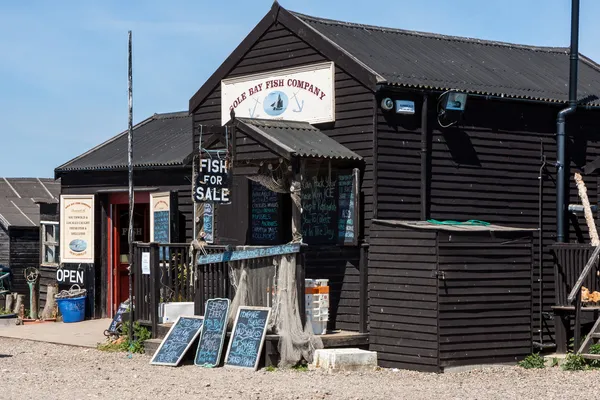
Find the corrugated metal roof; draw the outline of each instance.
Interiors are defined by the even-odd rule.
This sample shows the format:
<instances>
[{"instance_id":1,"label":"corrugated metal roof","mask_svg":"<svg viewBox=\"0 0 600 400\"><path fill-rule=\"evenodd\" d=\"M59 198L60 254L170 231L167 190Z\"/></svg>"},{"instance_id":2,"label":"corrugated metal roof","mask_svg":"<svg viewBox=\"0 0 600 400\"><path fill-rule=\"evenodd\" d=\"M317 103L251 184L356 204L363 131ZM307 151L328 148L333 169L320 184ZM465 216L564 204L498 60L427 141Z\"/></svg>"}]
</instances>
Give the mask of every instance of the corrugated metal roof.
<instances>
[{"instance_id":1,"label":"corrugated metal roof","mask_svg":"<svg viewBox=\"0 0 600 400\"><path fill-rule=\"evenodd\" d=\"M362 159L359 155L339 143L308 123L304 122L237 118L238 124L242 124L241 128L246 132L250 130L283 148L291 155L302 157L360 160Z\"/></svg>"},{"instance_id":2,"label":"corrugated metal roof","mask_svg":"<svg viewBox=\"0 0 600 400\"><path fill-rule=\"evenodd\" d=\"M39 207L38 202L56 202L60 194L60 182L52 179L42 178L0 178L0 224L6 228L11 227L34 227L39 225Z\"/></svg>"},{"instance_id":3,"label":"corrugated metal roof","mask_svg":"<svg viewBox=\"0 0 600 400\"><path fill-rule=\"evenodd\" d=\"M410 31L329 20L293 13L298 18L374 73L382 83L417 88L441 90L454 89L478 94L531 99L553 102L568 102L569 48L538 47ZM581 55L579 63L578 97L589 104L600 105L600 65Z\"/></svg>"},{"instance_id":4,"label":"corrugated metal roof","mask_svg":"<svg viewBox=\"0 0 600 400\"><path fill-rule=\"evenodd\" d=\"M156 114L135 126L133 130L133 146L134 150L133 161L135 167L164 166L170 166L183 165L193 150L192 132L193 128L191 116L187 112ZM66 171L87 170L106 170L127 168L128 162L128 145L127 130L55 169L55 173L59 174Z\"/></svg>"}]
</instances>

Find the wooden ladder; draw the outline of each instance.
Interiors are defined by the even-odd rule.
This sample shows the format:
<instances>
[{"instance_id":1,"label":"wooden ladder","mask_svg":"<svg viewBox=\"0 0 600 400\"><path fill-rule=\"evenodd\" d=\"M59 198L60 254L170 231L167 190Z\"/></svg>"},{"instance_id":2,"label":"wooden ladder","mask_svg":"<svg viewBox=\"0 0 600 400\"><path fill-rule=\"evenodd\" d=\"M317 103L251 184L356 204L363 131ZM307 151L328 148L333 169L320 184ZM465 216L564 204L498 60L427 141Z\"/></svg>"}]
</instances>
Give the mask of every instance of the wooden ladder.
<instances>
[{"instance_id":1,"label":"wooden ladder","mask_svg":"<svg viewBox=\"0 0 600 400\"><path fill-rule=\"evenodd\" d=\"M587 359L596 360L600 360L600 354L589 354L590 347L594 344L600 343L600 318L598 318L590 332L587 336L585 340L577 352L578 354Z\"/></svg>"}]
</instances>

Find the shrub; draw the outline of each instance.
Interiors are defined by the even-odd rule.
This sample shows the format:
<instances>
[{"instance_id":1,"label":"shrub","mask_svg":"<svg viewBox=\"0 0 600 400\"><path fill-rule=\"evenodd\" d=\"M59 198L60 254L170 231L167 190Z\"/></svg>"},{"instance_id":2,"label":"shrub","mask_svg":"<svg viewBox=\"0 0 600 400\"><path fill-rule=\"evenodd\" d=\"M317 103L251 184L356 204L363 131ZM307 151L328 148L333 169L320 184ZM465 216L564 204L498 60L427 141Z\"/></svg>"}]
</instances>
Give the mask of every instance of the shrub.
<instances>
[{"instance_id":1,"label":"shrub","mask_svg":"<svg viewBox=\"0 0 600 400\"><path fill-rule=\"evenodd\" d=\"M572 353L569 353L565 359L565 361L562 365L562 369L566 371L579 371L589 369L586 360L580 355Z\"/></svg>"},{"instance_id":2,"label":"shrub","mask_svg":"<svg viewBox=\"0 0 600 400\"><path fill-rule=\"evenodd\" d=\"M543 357L538 354L540 353L535 353L528 356L523 360L518 363L519 366L526 369L541 369L545 368L545 361Z\"/></svg>"}]
</instances>

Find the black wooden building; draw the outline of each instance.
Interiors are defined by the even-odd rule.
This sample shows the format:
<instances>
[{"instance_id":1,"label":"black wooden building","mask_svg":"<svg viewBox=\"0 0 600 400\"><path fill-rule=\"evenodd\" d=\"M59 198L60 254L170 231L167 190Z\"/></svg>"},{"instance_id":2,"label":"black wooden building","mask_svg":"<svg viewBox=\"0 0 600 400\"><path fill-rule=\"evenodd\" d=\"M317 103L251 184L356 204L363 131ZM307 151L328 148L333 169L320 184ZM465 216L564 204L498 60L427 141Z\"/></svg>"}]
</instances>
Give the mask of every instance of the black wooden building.
<instances>
[{"instance_id":1,"label":"black wooden building","mask_svg":"<svg viewBox=\"0 0 600 400\"><path fill-rule=\"evenodd\" d=\"M83 285L88 291L88 318L111 317L118 307L128 296L127 259L129 250L127 240L128 214L128 175L127 171L128 157L127 131L124 131L81 155L56 168L55 173L56 178L61 178L61 195L93 195L95 208L94 249L94 262L86 266ZM151 240L150 203L153 195L159 193L170 193L170 238L172 242L186 242L192 239L193 219L191 189L192 120L187 112L156 114L133 126L135 204L134 215L135 240L145 242ZM63 265L63 268L78 268L78 265Z\"/></svg>"},{"instance_id":2,"label":"black wooden building","mask_svg":"<svg viewBox=\"0 0 600 400\"><path fill-rule=\"evenodd\" d=\"M54 230L57 225L52 218L46 215L47 210L54 208L58 200L60 189L60 183L48 178L0 178L0 264L10 266L12 274L12 291L20 294L25 295L25 308L29 310L30 300L29 295L30 291L24 275L27 267L39 269L40 307L44 306L47 285L54 282L55 270L58 261L54 243Z\"/></svg>"},{"instance_id":3,"label":"black wooden building","mask_svg":"<svg viewBox=\"0 0 600 400\"><path fill-rule=\"evenodd\" d=\"M350 246L304 235L308 244L306 276L331 279L331 328L369 332L382 365L437 371L449 365L487 362L480 352L492 338L499 349L488 361L512 361L530 352L534 341L541 345L554 342L554 327L550 308L555 303L553 265L550 249L556 238L556 115L567 102L569 53L567 48L536 47L362 25L312 17L288 11L276 4L197 92L188 103L194 126L194 148L214 145L206 127L226 124L232 109L237 115L234 157L247 159L248 169L235 164L231 205L220 205L215 210L215 244L257 244L252 239L252 183L246 178L264 164L276 165L288 151L315 164L313 176L330 176L335 180L340 169L358 167L361 171L358 244ZM463 315L448 323L464 327L453 332L464 339L457 347L463 354L452 359L451 345L442 346L440 337L428 344L419 337L403 344L404 333L432 329L419 302L405 297L402 293L437 291L441 287L410 273L415 254L438 255L452 250L445 243L452 234L442 229L424 234L418 228L398 236L386 236L385 230L399 221L482 220L510 233L507 238L492 235L489 230L472 231L454 257L463 257L475 275L466 274L451 302L470 301L469 291L495 293L478 306L454 312ZM579 63L580 110L568 120L568 178L573 170L584 170L591 203L598 203L598 183L592 163L600 154L598 119L600 65L581 55ZM322 93L293 75L332 62L333 118L311 122L301 117L302 104L297 97L300 90ZM359 158L358 164L337 166L322 160L328 148L317 139L310 143L315 154L295 148L290 139L316 131L332 139ZM392 303L382 312L393 316L395 324L381 324L371 303L367 326L361 326L360 286L369 279L369 301L384 298ZM387 251L389 276L414 277L396 282L398 289L380 284L372 250L381 234L390 244L378 247L377 254ZM467 93L465 112L450 121L440 113L447 92ZM588 238L582 217L568 214L568 241L587 242ZM298 89L292 96L258 97L251 94L280 84L266 81L270 78ZM286 107L297 109L294 121L265 122L279 117ZM569 203L580 203L572 181L567 196ZM232 97L231 88L246 82L254 85ZM439 280L438 263L432 262L426 272ZM442 319L442 298L429 311ZM518 310L501 306L505 302L521 302ZM518 321L513 332L504 325L512 318ZM500 246L518 238L529 237L528 241ZM482 318L481 326L462 322ZM256 117L257 107L264 107L266 114ZM397 113L396 104L410 105ZM283 196L278 200L284 209L287 200ZM381 105L389 98L393 109ZM436 361L424 363L422 358L433 357ZM410 239L426 235L422 242ZM449 328L439 334L452 335ZM514 251L522 255L515 261Z\"/></svg>"}]
</instances>

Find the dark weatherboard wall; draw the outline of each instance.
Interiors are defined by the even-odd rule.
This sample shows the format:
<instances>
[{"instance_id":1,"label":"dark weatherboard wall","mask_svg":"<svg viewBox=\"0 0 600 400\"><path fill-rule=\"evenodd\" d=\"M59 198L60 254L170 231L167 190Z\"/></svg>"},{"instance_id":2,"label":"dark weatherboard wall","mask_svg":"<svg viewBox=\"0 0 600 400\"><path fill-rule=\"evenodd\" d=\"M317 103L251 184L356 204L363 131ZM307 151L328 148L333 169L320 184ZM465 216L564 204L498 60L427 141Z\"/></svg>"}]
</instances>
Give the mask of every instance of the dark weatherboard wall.
<instances>
[{"instance_id":1,"label":"dark weatherboard wall","mask_svg":"<svg viewBox=\"0 0 600 400\"><path fill-rule=\"evenodd\" d=\"M92 171L69 171L61 173L61 194L96 194L96 220L95 235L96 257L94 265L95 274L94 279L95 308L94 317L105 317L109 313L106 309L106 303L108 292L107 274L108 262L106 255L108 251L107 234L108 227L107 220L109 213L109 193L126 191L128 186L126 170L110 171L90 170ZM191 195L192 186L191 181L192 172L191 167L170 167L160 168L154 169L134 169L134 187L141 191L162 192L169 191L177 193L177 214L179 230L177 242L191 242L193 235L193 205Z\"/></svg>"},{"instance_id":2,"label":"dark weatherboard wall","mask_svg":"<svg viewBox=\"0 0 600 400\"><path fill-rule=\"evenodd\" d=\"M443 227L410 228L396 221L375 221L372 226L368 273L370 300L369 306L370 324L370 349L378 352L378 361L381 366L406 368L427 371L439 371L446 367L487 363L514 362L532 353L532 311L531 274L532 250L531 231L450 231Z\"/></svg>"},{"instance_id":3,"label":"dark weatherboard wall","mask_svg":"<svg viewBox=\"0 0 600 400\"><path fill-rule=\"evenodd\" d=\"M4 227L0 226L0 264L7 265L9 264L9 251L10 245L9 236L7 231Z\"/></svg>"},{"instance_id":4,"label":"dark weatherboard wall","mask_svg":"<svg viewBox=\"0 0 600 400\"><path fill-rule=\"evenodd\" d=\"M365 170L361 184L364 200L365 235L368 235L368 227L373 211L373 141L375 104L373 93L337 66L335 72L335 122L317 126L326 134L361 156L365 162ZM273 25L247 53L243 58L223 79L227 78L327 61L326 58L289 30L281 25ZM219 83L194 112L195 137L194 148L197 148L199 125L221 125L221 93ZM234 233L221 231L222 237L235 237ZM217 225L220 217L219 209L228 207L219 205L216 210ZM237 155L243 154L244 150L238 147ZM248 152L252 153L252 146L248 145Z\"/></svg>"},{"instance_id":5,"label":"dark weatherboard wall","mask_svg":"<svg viewBox=\"0 0 600 400\"><path fill-rule=\"evenodd\" d=\"M362 85L345 71L336 66L335 73L335 122L318 126L320 130L362 157L366 161L361 181L362 201L364 236L368 236L368 231L373 212L373 145L375 102L373 93ZM359 248L343 248L333 246L309 246L306 255L306 278L324 278L330 280L330 317L329 328L359 331L359 297L358 272ZM243 58L223 79L238 76L327 61L326 58L289 30L280 25L273 25L247 53ZM248 214L249 185L245 177L239 176L234 179L232 199L236 206L226 205L217 206L215 213L217 243L242 244L249 229ZM219 83L194 112L194 149L198 146L199 125L221 125L221 92ZM246 153L250 155L257 149L247 139L242 146L239 138L235 156L244 158ZM238 197L236 190L242 191Z\"/></svg>"},{"instance_id":6,"label":"dark weatherboard wall","mask_svg":"<svg viewBox=\"0 0 600 400\"><path fill-rule=\"evenodd\" d=\"M456 126L443 130L437 122L435 105L439 94L429 94L428 143L428 178L424 184L427 189L427 218L464 221L474 219L510 226L537 229L539 221L540 169L542 165L542 148L547 161L542 177L543 287L543 311L550 314L554 299L553 259L549 247L556 239L556 193L554 164L556 157L555 124L558 107L511 101L484 100L470 97L463 120ZM378 110L377 141L377 218L420 220L421 194L421 113L422 95L408 92L387 92L378 96L389 95L394 99L413 99L418 106L415 116L397 115ZM568 153L570 160L568 204L580 204L572 173L600 155L600 136L597 132L596 111L583 111L570 119L568 124ZM534 235L534 311L534 333L537 340L541 324L545 342L554 341L554 323L549 318L540 324L537 277L539 273L539 236L537 231ZM588 242L587 228L581 216L569 215L567 220L570 230L568 241ZM591 205L599 201L597 175L584 175Z\"/></svg>"}]
</instances>

